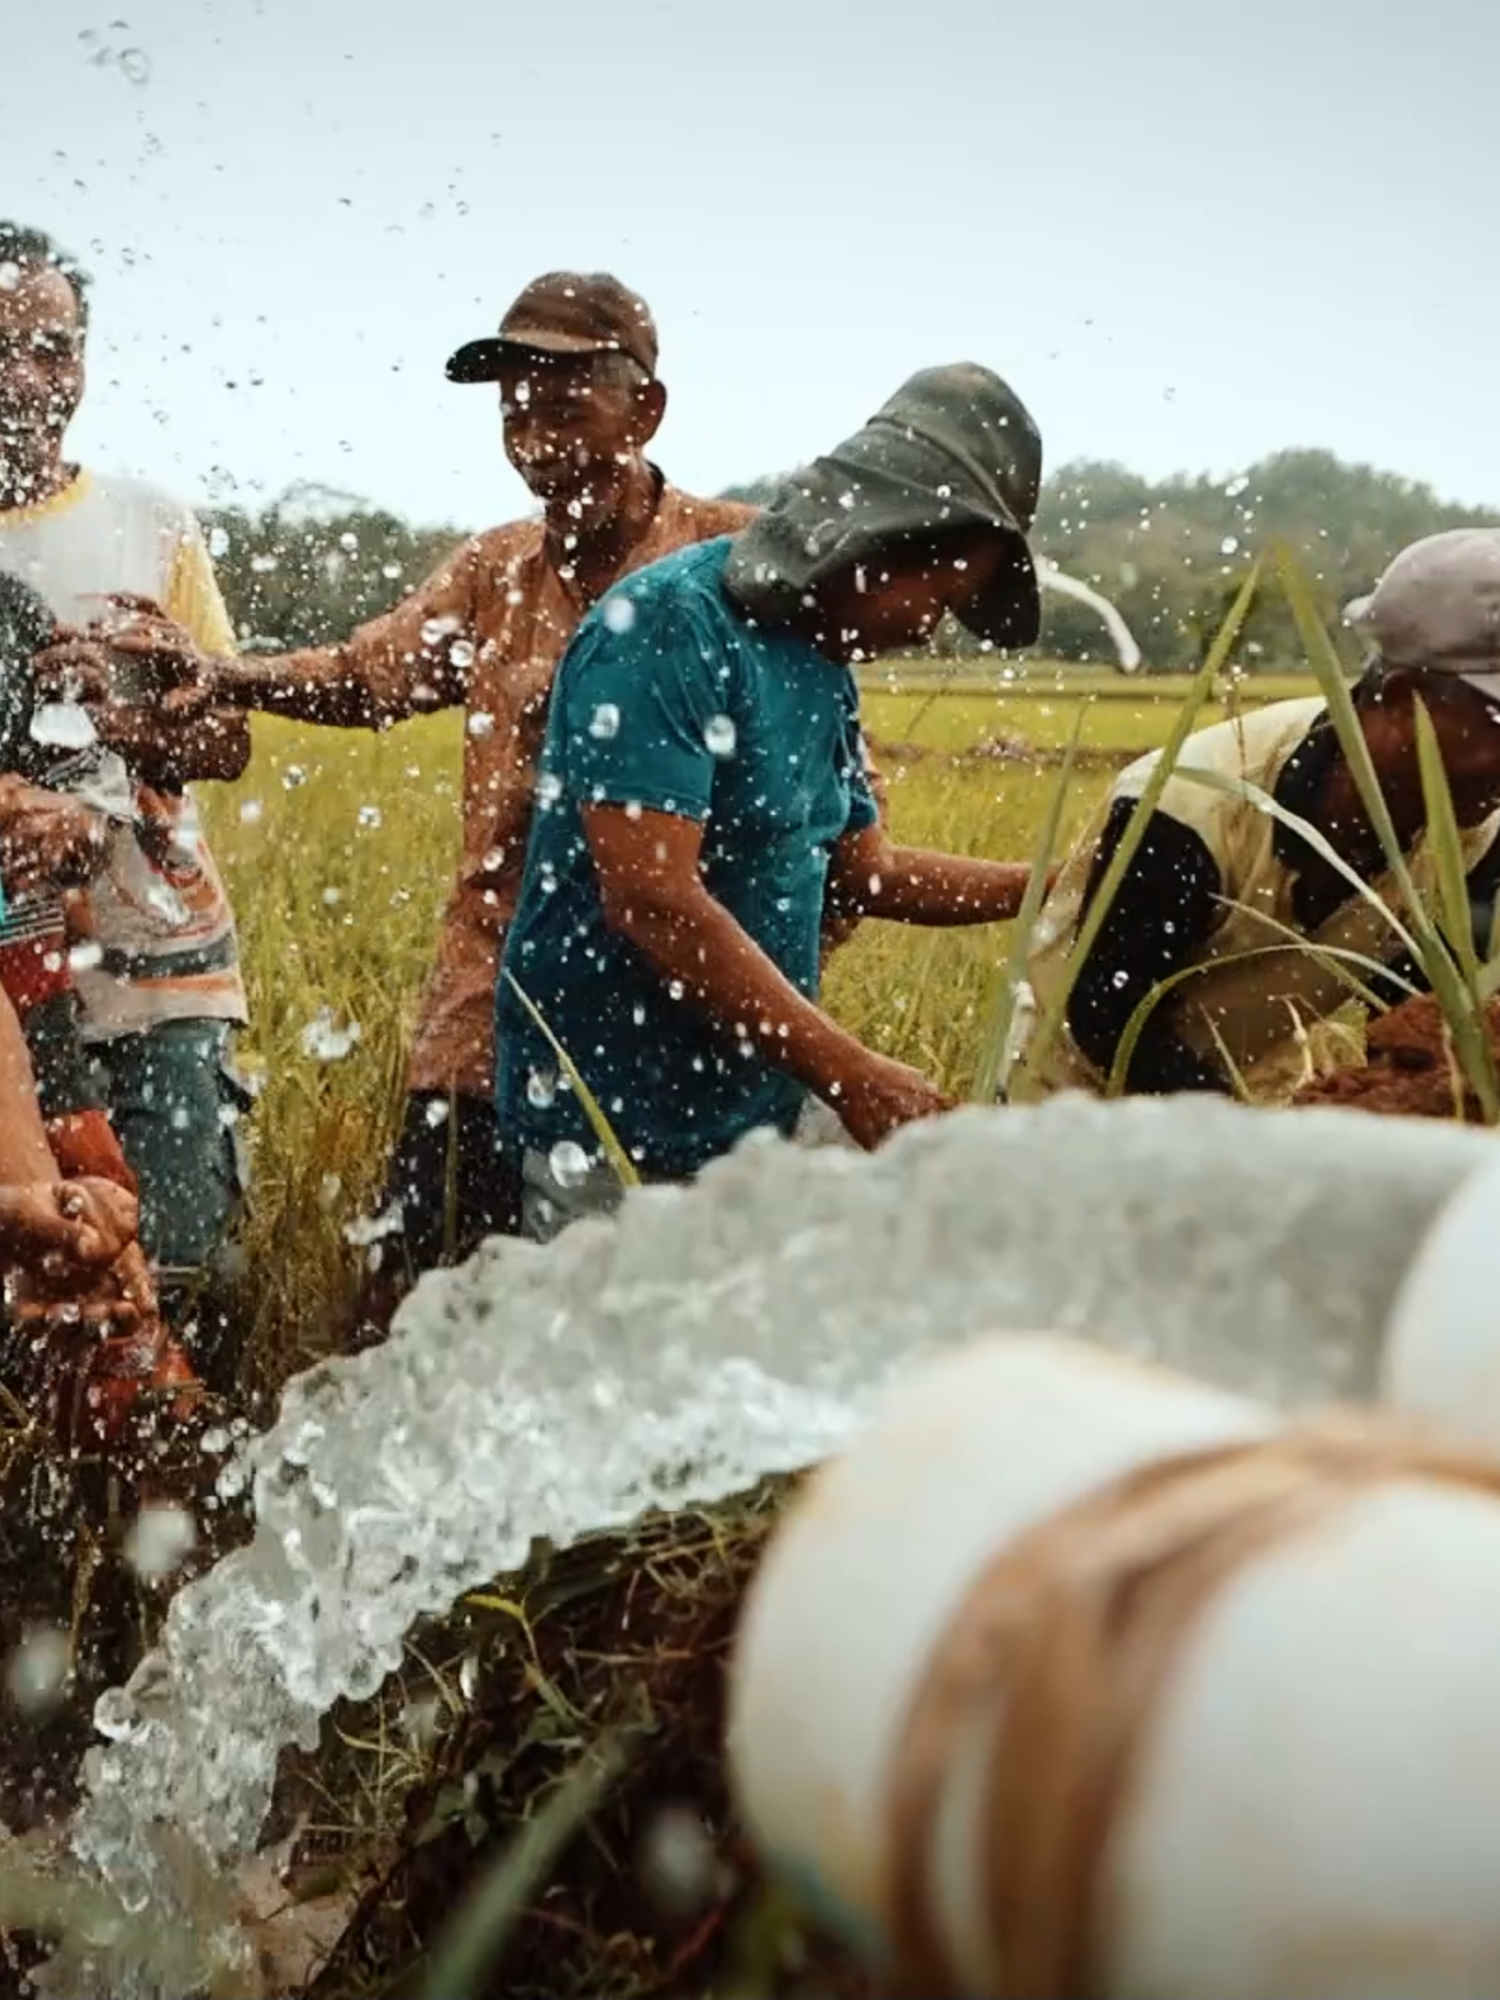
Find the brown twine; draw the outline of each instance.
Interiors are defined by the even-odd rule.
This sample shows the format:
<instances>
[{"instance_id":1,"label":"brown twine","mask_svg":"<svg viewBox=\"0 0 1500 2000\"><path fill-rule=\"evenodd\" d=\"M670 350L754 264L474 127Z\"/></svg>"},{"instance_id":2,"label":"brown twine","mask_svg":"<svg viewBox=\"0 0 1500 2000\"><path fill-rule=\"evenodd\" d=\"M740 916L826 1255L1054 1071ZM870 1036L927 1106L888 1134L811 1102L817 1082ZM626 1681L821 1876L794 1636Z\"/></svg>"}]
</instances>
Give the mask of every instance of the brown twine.
<instances>
[{"instance_id":1,"label":"brown twine","mask_svg":"<svg viewBox=\"0 0 1500 2000\"><path fill-rule=\"evenodd\" d=\"M1170 1674L1213 1595L1237 1569L1279 1542L1318 1527L1377 1483L1417 1477L1500 1496L1500 1465L1468 1456L1372 1415L1333 1412L1267 1438L1180 1455L1140 1467L1036 1525L1007 1546L981 1573L935 1648L907 1713L890 1791L887 1901L892 1949L890 2000L974 2000L951 1959L934 1906L933 1855L938 1814L954 1759L987 1726L978 1873L989 1966L985 2000L1097 2000L1106 1990L1111 1957L1106 1855Z\"/></svg>"}]
</instances>

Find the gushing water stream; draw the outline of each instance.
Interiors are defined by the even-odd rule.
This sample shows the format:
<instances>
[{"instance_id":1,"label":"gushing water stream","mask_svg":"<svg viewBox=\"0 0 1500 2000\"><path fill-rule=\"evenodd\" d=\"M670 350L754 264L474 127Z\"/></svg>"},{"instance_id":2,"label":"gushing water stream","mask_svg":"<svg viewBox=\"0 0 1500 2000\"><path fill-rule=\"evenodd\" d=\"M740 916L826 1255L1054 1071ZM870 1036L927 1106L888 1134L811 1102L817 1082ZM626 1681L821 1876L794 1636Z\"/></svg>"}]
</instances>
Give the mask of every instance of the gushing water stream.
<instances>
[{"instance_id":1,"label":"gushing water stream","mask_svg":"<svg viewBox=\"0 0 1500 2000\"><path fill-rule=\"evenodd\" d=\"M1097 1104L1067 1097L1033 1109L966 1113L904 1133L876 1157L754 1141L691 1188L633 1194L617 1221L579 1225L549 1248L495 1242L462 1269L423 1281L384 1348L315 1370L289 1385L277 1424L245 1448L232 1473L254 1487L255 1539L177 1595L159 1653L101 1703L73 1845L133 1909L171 1910L181 1881L166 1861L161 1828L221 1869L256 1845L283 1745L314 1747L320 1718L339 1696L369 1697L400 1662L403 1635L420 1615L444 1612L461 1592L524 1562L535 1537L562 1544L655 1507L711 1502L826 1454L852 1436L893 1372L923 1353L989 1329L1074 1331L1284 1405L1369 1392L1390 1297L1435 1213L1492 1145L1477 1131L1338 1113L1253 1113L1215 1102Z\"/></svg>"}]
</instances>

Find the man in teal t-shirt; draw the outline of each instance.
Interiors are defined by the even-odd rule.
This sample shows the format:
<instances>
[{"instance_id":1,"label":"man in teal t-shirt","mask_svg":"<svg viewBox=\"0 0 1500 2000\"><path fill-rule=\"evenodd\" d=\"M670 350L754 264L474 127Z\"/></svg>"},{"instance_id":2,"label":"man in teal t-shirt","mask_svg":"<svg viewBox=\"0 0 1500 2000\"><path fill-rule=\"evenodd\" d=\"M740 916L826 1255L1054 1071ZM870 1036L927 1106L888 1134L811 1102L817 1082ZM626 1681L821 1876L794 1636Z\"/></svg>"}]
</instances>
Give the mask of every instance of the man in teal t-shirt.
<instances>
[{"instance_id":1,"label":"man in teal t-shirt","mask_svg":"<svg viewBox=\"0 0 1500 2000\"><path fill-rule=\"evenodd\" d=\"M1015 915L1028 877L1024 866L892 847L864 776L854 662L922 642L948 610L997 645L1030 644L1040 621L1035 575L1025 541L1040 480L1040 438L1020 401L990 372L965 364L915 376L858 435L784 485L764 514L742 533L672 555L613 588L581 623L554 682L520 903L507 940L497 1000L497 1101L502 1142L523 1157L528 1233L546 1235L573 1213L607 1204L619 1185L539 1019L564 1050L645 1179L685 1180L757 1127L791 1132L811 1093L831 1106L856 1142L872 1147L896 1126L945 1107L941 1094L919 1074L865 1049L816 1006L820 936L826 907L927 924L986 923Z\"/></svg>"}]
</instances>

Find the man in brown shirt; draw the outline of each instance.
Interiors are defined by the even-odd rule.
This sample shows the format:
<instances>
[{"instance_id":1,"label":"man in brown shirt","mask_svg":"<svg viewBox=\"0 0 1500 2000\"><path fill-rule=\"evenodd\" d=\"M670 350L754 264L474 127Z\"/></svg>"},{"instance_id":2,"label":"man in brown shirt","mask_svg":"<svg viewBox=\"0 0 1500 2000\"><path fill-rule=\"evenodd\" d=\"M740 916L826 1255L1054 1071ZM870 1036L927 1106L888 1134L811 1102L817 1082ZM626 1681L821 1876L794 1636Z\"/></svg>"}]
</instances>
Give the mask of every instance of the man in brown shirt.
<instances>
[{"instance_id":1,"label":"man in brown shirt","mask_svg":"<svg viewBox=\"0 0 1500 2000\"><path fill-rule=\"evenodd\" d=\"M197 661L197 672L225 701L324 724L382 729L421 712L465 706L462 860L422 1007L410 1065L406 1114L386 1187L386 1204L402 1204L402 1240L385 1248L392 1297L410 1277L519 1224L519 1178L496 1151L493 1022L499 949L516 904L533 807L534 770L555 668L582 614L618 578L686 545L738 530L755 511L737 503L692 498L669 484L645 454L666 412L656 330L647 305L611 276L552 273L529 284L506 313L496 336L469 342L448 360L450 381L499 383L505 450L544 513L474 536L394 611L359 628L344 644L281 656ZM449 1147L456 1153L456 1202L449 1218Z\"/></svg>"}]
</instances>

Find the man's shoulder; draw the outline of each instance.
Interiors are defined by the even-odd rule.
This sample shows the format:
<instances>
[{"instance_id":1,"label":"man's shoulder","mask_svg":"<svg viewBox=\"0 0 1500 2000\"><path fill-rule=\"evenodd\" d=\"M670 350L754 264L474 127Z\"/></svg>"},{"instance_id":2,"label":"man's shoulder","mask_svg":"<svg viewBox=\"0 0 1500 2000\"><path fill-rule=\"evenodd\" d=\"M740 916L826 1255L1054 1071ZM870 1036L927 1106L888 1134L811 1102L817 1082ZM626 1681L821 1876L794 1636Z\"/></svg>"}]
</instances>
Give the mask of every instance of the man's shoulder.
<instances>
[{"instance_id":1,"label":"man's shoulder","mask_svg":"<svg viewBox=\"0 0 1500 2000\"><path fill-rule=\"evenodd\" d=\"M537 515L506 523L474 533L458 544L457 554L488 566L497 566L535 553L542 548L544 528L542 516Z\"/></svg>"},{"instance_id":2,"label":"man's shoulder","mask_svg":"<svg viewBox=\"0 0 1500 2000\"><path fill-rule=\"evenodd\" d=\"M113 511L151 517L164 531L181 532L196 524L196 510L180 496L153 482L133 475L99 471L85 467L81 475L85 483L83 499Z\"/></svg>"}]
</instances>

